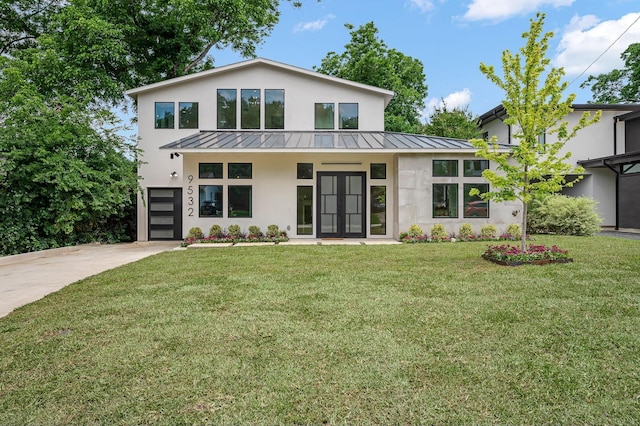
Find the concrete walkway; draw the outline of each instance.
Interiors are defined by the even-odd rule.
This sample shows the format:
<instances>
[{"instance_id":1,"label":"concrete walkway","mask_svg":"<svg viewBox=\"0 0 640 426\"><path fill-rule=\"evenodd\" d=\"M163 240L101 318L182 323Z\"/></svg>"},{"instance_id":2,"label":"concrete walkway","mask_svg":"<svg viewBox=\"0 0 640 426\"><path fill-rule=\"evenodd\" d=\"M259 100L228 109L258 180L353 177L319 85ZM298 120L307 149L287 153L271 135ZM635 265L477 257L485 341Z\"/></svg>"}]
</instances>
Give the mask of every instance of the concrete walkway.
<instances>
[{"instance_id":1,"label":"concrete walkway","mask_svg":"<svg viewBox=\"0 0 640 426\"><path fill-rule=\"evenodd\" d=\"M90 244L23 254L12 256L0 257L0 317L8 315L12 310L37 300L70 284L79 280L122 265L133 262L152 255L179 247L180 241L175 242L129 243L108 245Z\"/></svg>"}]
</instances>

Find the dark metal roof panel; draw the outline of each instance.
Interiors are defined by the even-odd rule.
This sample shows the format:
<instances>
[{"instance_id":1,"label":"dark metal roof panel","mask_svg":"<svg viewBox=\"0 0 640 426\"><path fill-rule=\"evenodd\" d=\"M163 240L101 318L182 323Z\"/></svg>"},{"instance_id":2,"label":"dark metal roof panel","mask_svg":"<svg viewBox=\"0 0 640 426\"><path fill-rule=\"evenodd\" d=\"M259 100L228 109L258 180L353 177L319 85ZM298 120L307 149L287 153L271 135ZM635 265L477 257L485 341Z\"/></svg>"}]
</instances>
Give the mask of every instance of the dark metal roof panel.
<instances>
[{"instance_id":1,"label":"dark metal roof panel","mask_svg":"<svg viewBox=\"0 0 640 426\"><path fill-rule=\"evenodd\" d=\"M164 149L181 150L330 150L377 150L400 151L423 150L431 151L446 150L475 150L473 146L469 141L443 137L391 132L362 132L356 131L342 132L320 131L316 132L302 131L200 131L200 132L183 138L160 147ZM505 149L509 149L510 145L501 145Z\"/></svg>"}]
</instances>

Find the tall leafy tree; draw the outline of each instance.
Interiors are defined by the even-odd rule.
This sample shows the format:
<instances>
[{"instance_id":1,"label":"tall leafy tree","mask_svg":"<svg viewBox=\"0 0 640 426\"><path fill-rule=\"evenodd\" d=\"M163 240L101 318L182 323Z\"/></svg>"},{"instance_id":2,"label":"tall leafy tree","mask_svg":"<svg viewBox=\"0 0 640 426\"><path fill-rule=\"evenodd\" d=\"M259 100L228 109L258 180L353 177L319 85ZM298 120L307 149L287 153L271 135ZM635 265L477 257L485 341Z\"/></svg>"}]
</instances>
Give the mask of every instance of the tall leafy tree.
<instances>
[{"instance_id":1,"label":"tall leafy tree","mask_svg":"<svg viewBox=\"0 0 640 426\"><path fill-rule=\"evenodd\" d=\"M552 32L542 33L545 15L538 13L535 20L531 19L530 30L522 35L526 42L520 50L520 54L504 51L502 55L503 77L498 76L493 66L481 63L480 70L491 81L506 93L502 103L508 115L504 122L515 127L513 137L519 142L507 152L500 152L495 136L490 142L476 138L472 142L478 150L475 154L497 163L497 169L485 170L482 175L491 183L491 191L479 195L484 198L499 201L521 200L522 204L522 251L526 250L527 206L534 196L558 192L564 187L571 187L580 178L570 181L565 180L568 174L582 176L583 168L569 165L570 152L562 153L564 145L581 129L599 120L600 112L592 116L586 111L575 126L570 129L565 119L570 112L576 94L570 94L563 100L563 93L569 84L563 80L564 69L549 67L550 61L546 56L549 41L553 36ZM552 143L540 143L539 135L544 134L555 134L557 141ZM479 191L475 188L470 194L478 195Z\"/></svg>"},{"instance_id":2,"label":"tall leafy tree","mask_svg":"<svg viewBox=\"0 0 640 426\"><path fill-rule=\"evenodd\" d=\"M463 139L467 139L477 138L481 136L476 120L467 107L448 109L446 103L443 102L442 106L436 107L434 111L429 117L428 122L421 127L420 132L429 135L454 138Z\"/></svg>"},{"instance_id":3,"label":"tall leafy tree","mask_svg":"<svg viewBox=\"0 0 640 426\"><path fill-rule=\"evenodd\" d=\"M640 102L640 43L635 43L630 45L621 55L625 65L624 69L614 69L608 73L604 73L597 76L590 76L580 87L590 87L593 95L593 102L598 103L612 104L619 103L633 103Z\"/></svg>"},{"instance_id":4,"label":"tall leafy tree","mask_svg":"<svg viewBox=\"0 0 640 426\"><path fill-rule=\"evenodd\" d=\"M428 93L428 88L425 82L425 77L421 61L405 55L395 49L389 49L383 41L377 37L378 30L372 21L356 29L350 24L344 25L351 33L351 41L345 45L345 51L340 54L331 51L323 58L319 67L313 67L319 72L337 77L394 91L395 95L385 111L385 129L389 131L412 132L420 125L420 112L424 107L424 100Z\"/></svg>"}]
</instances>

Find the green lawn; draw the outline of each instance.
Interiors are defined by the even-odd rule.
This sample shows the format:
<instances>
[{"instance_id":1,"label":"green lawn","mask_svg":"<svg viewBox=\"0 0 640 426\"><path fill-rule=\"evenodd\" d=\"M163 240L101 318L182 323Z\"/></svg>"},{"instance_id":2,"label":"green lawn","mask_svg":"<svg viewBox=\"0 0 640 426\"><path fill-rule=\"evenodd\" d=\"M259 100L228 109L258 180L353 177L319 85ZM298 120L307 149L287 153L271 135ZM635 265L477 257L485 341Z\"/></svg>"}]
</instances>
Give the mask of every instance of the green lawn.
<instances>
[{"instance_id":1,"label":"green lawn","mask_svg":"<svg viewBox=\"0 0 640 426\"><path fill-rule=\"evenodd\" d=\"M535 243L556 244L569 250L575 263L546 266L500 267L479 258L487 243L451 243L387 246L289 246L251 247L168 252L86 279L0 319L0 424L213 424L588 424L627 425L640 423L640 241L598 237L539 237Z\"/></svg>"}]
</instances>

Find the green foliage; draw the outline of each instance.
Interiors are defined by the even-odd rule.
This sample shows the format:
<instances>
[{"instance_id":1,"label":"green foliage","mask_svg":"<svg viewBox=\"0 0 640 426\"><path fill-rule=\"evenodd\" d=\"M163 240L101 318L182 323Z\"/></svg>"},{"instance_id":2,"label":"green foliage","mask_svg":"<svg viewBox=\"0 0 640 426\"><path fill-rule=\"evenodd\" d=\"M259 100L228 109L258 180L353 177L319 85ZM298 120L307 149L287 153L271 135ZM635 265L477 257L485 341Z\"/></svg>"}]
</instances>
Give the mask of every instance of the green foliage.
<instances>
[{"instance_id":1,"label":"green foliage","mask_svg":"<svg viewBox=\"0 0 640 426\"><path fill-rule=\"evenodd\" d=\"M249 233L249 235L255 237L262 237L263 235L263 234L259 226L252 225L248 227Z\"/></svg>"},{"instance_id":2,"label":"green foliage","mask_svg":"<svg viewBox=\"0 0 640 426\"><path fill-rule=\"evenodd\" d=\"M640 102L640 43L632 43L621 55L625 65L624 69L614 69L608 73L604 73L597 76L591 76L580 86L583 88L590 86L593 96L593 102L598 103L612 104L619 103L635 103Z\"/></svg>"},{"instance_id":3,"label":"green foliage","mask_svg":"<svg viewBox=\"0 0 640 426\"><path fill-rule=\"evenodd\" d=\"M583 167L574 167L567 162L571 156L571 152L563 152L564 145L581 129L599 120L600 111L593 117L586 111L573 128L569 130L566 118L572 110L571 106L575 98L573 93L562 101L562 94L569 82L561 82L564 75L563 68L549 68L550 60L545 56L552 33L543 33L544 14L537 13L537 20L532 20L529 32L522 34L527 42L517 55L505 50L502 56L503 78L498 77L493 67L481 63L480 71L506 93L502 103L508 115L504 122L514 128L513 138L519 141L507 151L499 147L495 136L489 141L475 138L471 141L478 150L476 155L494 162L498 167L483 171L483 176L490 182L492 190L481 195L477 189L471 190L470 195L479 195L484 199L500 201L521 200L523 207L521 249L526 250L527 204L538 194L547 194L560 191L564 187L570 187L581 178ZM553 143L539 144L538 139L540 134L553 135L557 138ZM575 181L565 181L568 174L580 176Z\"/></svg>"},{"instance_id":4,"label":"green foliage","mask_svg":"<svg viewBox=\"0 0 640 426\"><path fill-rule=\"evenodd\" d=\"M458 232L458 236L461 238L469 238L473 236L474 234L471 224L466 223L461 225Z\"/></svg>"},{"instance_id":5,"label":"green foliage","mask_svg":"<svg viewBox=\"0 0 640 426\"><path fill-rule=\"evenodd\" d=\"M449 236L443 224L436 224L432 226L430 234L430 238L433 239L447 239Z\"/></svg>"},{"instance_id":6,"label":"green foliage","mask_svg":"<svg viewBox=\"0 0 640 426\"><path fill-rule=\"evenodd\" d=\"M600 226L601 220L596 211L596 201L587 197L570 197L558 194L555 194L550 196L533 200L529 206L528 226L532 233L551 233L569 235L589 236L600 230Z\"/></svg>"},{"instance_id":7,"label":"green foliage","mask_svg":"<svg viewBox=\"0 0 640 426\"><path fill-rule=\"evenodd\" d=\"M345 51L340 54L331 51L323 58L319 67L313 67L318 72L394 91L395 95L385 110L385 131L412 132L420 125L420 114L424 107L424 100L427 96L428 90L421 61L405 55L394 49L389 49L384 42L377 37L378 30L372 21L354 30L352 25L346 23L345 27L350 30L351 41L345 45Z\"/></svg>"},{"instance_id":8,"label":"green foliage","mask_svg":"<svg viewBox=\"0 0 640 426\"><path fill-rule=\"evenodd\" d=\"M199 227L193 227L189 229L187 236L187 238L201 239L204 238L204 234L201 228Z\"/></svg>"},{"instance_id":9,"label":"green foliage","mask_svg":"<svg viewBox=\"0 0 640 426\"><path fill-rule=\"evenodd\" d=\"M480 234L482 238L487 239L493 239L497 238L497 229L495 225L492 224L482 225Z\"/></svg>"},{"instance_id":10,"label":"green foliage","mask_svg":"<svg viewBox=\"0 0 640 426\"><path fill-rule=\"evenodd\" d=\"M509 224L507 228L505 234L513 238L518 239L522 237L523 235L522 229L520 225L518 224Z\"/></svg>"},{"instance_id":11,"label":"green foliage","mask_svg":"<svg viewBox=\"0 0 640 426\"><path fill-rule=\"evenodd\" d=\"M419 129L419 132L428 135L464 139L468 139L477 138L481 136L475 119L467 107L448 110L446 105L443 101L443 106L436 108L429 118L429 121Z\"/></svg>"},{"instance_id":12,"label":"green foliage","mask_svg":"<svg viewBox=\"0 0 640 426\"><path fill-rule=\"evenodd\" d=\"M229 235L230 236L234 238L238 238L242 236L242 232L240 226L236 224L232 225L230 225L227 230Z\"/></svg>"},{"instance_id":13,"label":"green foliage","mask_svg":"<svg viewBox=\"0 0 640 426\"><path fill-rule=\"evenodd\" d=\"M210 227L208 236L213 236L218 237L223 235L223 230L221 226L217 224L214 224Z\"/></svg>"},{"instance_id":14,"label":"green foliage","mask_svg":"<svg viewBox=\"0 0 640 426\"><path fill-rule=\"evenodd\" d=\"M271 237L280 235L280 233L278 225L272 224L267 226L267 235Z\"/></svg>"},{"instance_id":15,"label":"green foliage","mask_svg":"<svg viewBox=\"0 0 640 426\"><path fill-rule=\"evenodd\" d=\"M409 228L407 233L409 237L414 238L425 236L423 230L420 226L416 224L412 224Z\"/></svg>"}]
</instances>

